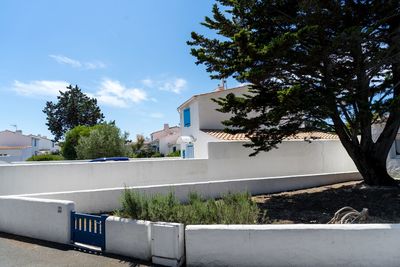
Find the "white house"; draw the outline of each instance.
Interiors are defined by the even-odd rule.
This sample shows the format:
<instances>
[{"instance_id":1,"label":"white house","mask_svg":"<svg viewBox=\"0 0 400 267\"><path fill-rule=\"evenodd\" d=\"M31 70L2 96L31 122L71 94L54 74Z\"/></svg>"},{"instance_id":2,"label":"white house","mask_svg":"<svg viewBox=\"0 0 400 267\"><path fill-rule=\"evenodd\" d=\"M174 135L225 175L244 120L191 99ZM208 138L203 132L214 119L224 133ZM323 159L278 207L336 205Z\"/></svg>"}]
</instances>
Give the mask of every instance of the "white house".
<instances>
[{"instance_id":1,"label":"white house","mask_svg":"<svg viewBox=\"0 0 400 267\"><path fill-rule=\"evenodd\" d=\"M164 124L164 125L163 129L155 132L151 133L151 141L152 145L156 150L162 154L166 155L175 151L180 150L180 146L181 145L177 144L177 140L180 136L181 135L181 131L180 127L176 126L171 127L167 124Z\"/></svg>"},{"instance_id":2,"label":"white house","mask_svg":"<svg viewBox=\"0 0 400 267\"><path fill-rule=\"evenodd\" d=\"M6 130L4 131L0 131L0 161L10 162L15 161L23 161L32 156L33 155L43 154L58 151L59 147L55 145L53 141L49 139L45 136L37 135L24 135L21 130L13 131Z\"/></svg>"},{"instance_id":3,"label":"white house","mask_svg":"<svg viewBox=\"0 0 400 267\"><path fill-rule=\"evenodd\" d=\"M218 104L211 100L226 96L226 95L230 93L241 95L249 90L248 86L241 86L235 88L223 90L225 89L222 87L218 87L215 91L207 93L195 95L193 96L178 107L178 111L180 114L181 138L179 138L178 143L181 143L181 155L186 158L208 158L208 149L207 142L220 141L218 137L209 132L222 131L225 127L222 123L222 121L229 119L230 115L216 111Z\"/></svg>"},{"instance_id":4,"label":"white house","mask_svg":"<svg viewBox=\"0 0 400 267\"><path fill-rule=\"evenodd\" d=\"M223 121L229 119L231 115L226 113L222 113L216 110L220 106L211 99L217 99L225 96L230 93L237 95L242 95L249 92L249 87L245 85L236 88L226 89L219 87L213 92L195 95L178 107L178 111L180 114L181 136L178 140L178 143L181 143L181 155L185 158L208 158L208 154L209 143L222 142L245 142L250 141L242 134L227 134L222 130L227 127L221 123ZM308 139L313 140L338 140L337 136L333 134L315 132L299 134L288 139L288 141L303 141Z\"/></svg>"}]
</instances>

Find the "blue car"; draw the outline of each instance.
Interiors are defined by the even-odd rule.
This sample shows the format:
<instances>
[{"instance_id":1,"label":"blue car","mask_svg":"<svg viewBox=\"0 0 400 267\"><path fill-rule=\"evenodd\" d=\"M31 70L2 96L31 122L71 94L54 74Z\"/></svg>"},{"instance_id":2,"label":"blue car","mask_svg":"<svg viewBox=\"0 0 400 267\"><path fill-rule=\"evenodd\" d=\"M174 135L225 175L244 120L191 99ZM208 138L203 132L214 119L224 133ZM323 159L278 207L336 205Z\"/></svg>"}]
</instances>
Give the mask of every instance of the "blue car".
<instances>
[{"instance_id":1,"label":"blue car","mask_svg":"<svg viewBox=\"0 0 400 267\"><path fill-rule=\"evenodd\" d=\"M98 162L115 161L129 161L129 158L127 157L108 157L106 158L99 158L91 160L90 162Z\"/></svg>"}]
</instances>

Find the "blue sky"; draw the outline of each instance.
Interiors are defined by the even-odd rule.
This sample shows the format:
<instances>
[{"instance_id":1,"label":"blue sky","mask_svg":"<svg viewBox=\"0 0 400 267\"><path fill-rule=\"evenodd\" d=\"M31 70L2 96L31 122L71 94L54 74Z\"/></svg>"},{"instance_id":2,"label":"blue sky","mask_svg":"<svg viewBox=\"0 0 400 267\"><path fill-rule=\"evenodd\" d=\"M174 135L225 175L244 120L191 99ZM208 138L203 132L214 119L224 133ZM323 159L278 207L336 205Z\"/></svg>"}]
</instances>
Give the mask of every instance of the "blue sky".
<instances>
[{"instance_id":1,"label":"blue sky","mask_svg":"<svg viewBox=\"0 0 400 267\"><path fill-rule=\"evenodd\" d=\"M42 111L46 101L54 101L58 92L68 84L78 85L86 93L97 98L100 106L107 120L114 120L121 129L129 132L132 139L139 133L147 135L153 131L161 129L164 122L173 125L178 124L179 118L176 108L193 95L213 90L219 82L211 79L203 66L196 66L186 44L191 31L212 34L200 24L206 15L210 15L213 1L205 0L198 1L176 0L146 0L141 1L127 0L110 1L78 0L61 1L39 0L35 1L3 0L0 4L0 100L0 130L13 129L10 125L15 124L26 133L51 135L47 129L45 115ZM228 88L237 84L233 81L228 81Z\"/></svg>"}]
</instances>

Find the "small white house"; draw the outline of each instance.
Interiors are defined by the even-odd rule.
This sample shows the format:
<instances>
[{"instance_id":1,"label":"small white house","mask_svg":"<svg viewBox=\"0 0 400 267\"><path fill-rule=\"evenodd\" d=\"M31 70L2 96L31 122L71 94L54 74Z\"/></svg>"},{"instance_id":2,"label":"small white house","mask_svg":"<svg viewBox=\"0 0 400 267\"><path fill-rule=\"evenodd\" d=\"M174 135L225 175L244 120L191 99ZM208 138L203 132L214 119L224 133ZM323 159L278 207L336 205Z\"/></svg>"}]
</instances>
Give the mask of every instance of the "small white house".
<instances>
[{"instance_id":1,"label":"small white house","mask_svg":"<svg viewBox=\"0 0 400 267\"><path fill-rule=\"evenodd\" d=\"M170 153L175 152L180 150L180 146L181 145L177 144L177 140L180 136L181 135L181 131L180 127L176 126L171 127L167 124L164 124L164 125L163 129L155 132L151 133L151 143L154 149L162 154L166 155Z\"/></svg>"},{"instance_id":2,"label":"small white house","mask_svg":"<svg viewBox=\"0 0 400 267\"><path fill-rule=\"evenodd\" d=\"M217 131L223 132L222 131L225 127L221 122L230 118L229 114L218 112L216 109L220 106L211 99L217 99L221 97L224 97L230 93L233 93L237 95L242 95L249 92L248 86L242 86L226 90L222 87L218 87L215 91L207 93L195 95L178 107L178 111L180 115L181 137L177 140L181 145L181 155L185 158L208 158L208 149L207 142L220 141L219 137L209 133Z\"/></svg>"},{"instance_id":3,"label":"small white house","mask_svg":"<svg viewBox=\"0 0 400 267\"><path fill-rule=\"evenodd\" d=\"M0 161L10 162L15 161L23 161L30 157L34 155L43 154L58 151L59 149L52 140L49 139L45 136L37 135L24 135L21 130L14 131L7 130L3 131L0 131Z\"/></svg>"},{"instance_id":4,"label":"small white house","mask_svg":"<svg viewBox=\"0 0 400 267\"><path fill-rule=\"evenodd\" d=\"M243 134L228 134L223 131L227 127L221 123L223 121L229 119L232 114L222 113L216 110L220 106L212 100L225 96L230 93L237 95L241 95L249 93L249 86L242 86L231 89L226 89L219 87L213 92L195 95L178 107L178 112L180 113L181 135L177 142L181 144L181 155L185 158L209 158L209 152L208 154L209 143L222 142L247 142L250 140ZM339 140L335 134L316 132L310 132L308 133L302 133L287 139L289 141L320 140Z\"/></svg>"}]
</instances>

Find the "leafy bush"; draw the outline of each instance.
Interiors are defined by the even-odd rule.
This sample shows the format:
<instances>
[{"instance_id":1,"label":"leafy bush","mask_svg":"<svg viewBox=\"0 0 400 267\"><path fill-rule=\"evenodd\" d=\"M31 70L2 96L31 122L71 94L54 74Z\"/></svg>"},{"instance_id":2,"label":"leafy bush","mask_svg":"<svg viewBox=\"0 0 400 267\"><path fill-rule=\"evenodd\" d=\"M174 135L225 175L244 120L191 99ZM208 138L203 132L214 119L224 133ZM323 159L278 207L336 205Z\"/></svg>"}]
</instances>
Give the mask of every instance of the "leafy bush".
<instances>
[{"instance_id":1,"label":"leafy bush","mask_svg":"<svg viewBox=\"0 0 400 267\"><path fill-rule=\"evenodd\" d=\"M162 195L158 194L149 196L132 190L126 189L122 197L122 210L117 211L117 215L119 216L145 220L156 221L177 222L187 224L255 224L260 221L264 221L264 217L261 213L255 202L252 201L249 193L230 193L222 195L222 198L218 200L206 200L196 193L190 193L188 196L188 203L182 205L173 193Z\"/></svg>"},{"instance_id":2,"label":"leafy bush","mask_svg":"<svg viewBox=\"0 0 400 267\"><path fill-rule=\"evenodd\" d=\"M181 155L180 150L176 150L178 151L172 152L166 155L168 157L180 157Z\"/></svg>"},{"instance_id":3,"label":"leafy bush","mask_svg":"<svg viewBox=\"0 0 400 267\"><path fill-rule=\"evenodd\" d=\"M83 126L77 126L72 129L66 133L65 137L65 141L62 146L61 152L64 157L65 158L69 160L73 160L77 159L76 145L77 146L79 142L80 137L89 136L90 132L93 127Z\"/></svg>"},{"instance_id":4,"label":"leafy bush","mask_svg":"<svg viewBox=\"0 0 400 267\"><path fill-rule=\"evenodd\" d=\"M135 158L149 158L164 157L164 155L154 150L149 143L148 143L143 135L137 135L136 137L136 141L131 144L131 148L132 150L130 154L130 157Z\"/></svg>"},{"instance_id":5,"label":"leafy bush","mask_svg":"<svg viewBox=\"0 0 400 267\"><path fill-rule=\"evenodd\" d=\"M35 155L27 159L26 161L51 161L64 160L64 158L60 155L45 154L41 155Z\"/></svg>"},{"instance_id":6,"label":"leafy bush","mask_svg":"<svg viewBox=\"0 0 400 267\"><path fill-rule=\"evenodd\" d=\"M78 159L90 159L102 157L106 157L127 156L128 154L127 148L125 146L127 135L126 133L122 134L119 128L113 123L104 123L92 127L92 128L88 136L83 136L79 139L78 144L75 148L76 150Z\"/></svg>"}]
</instances>

